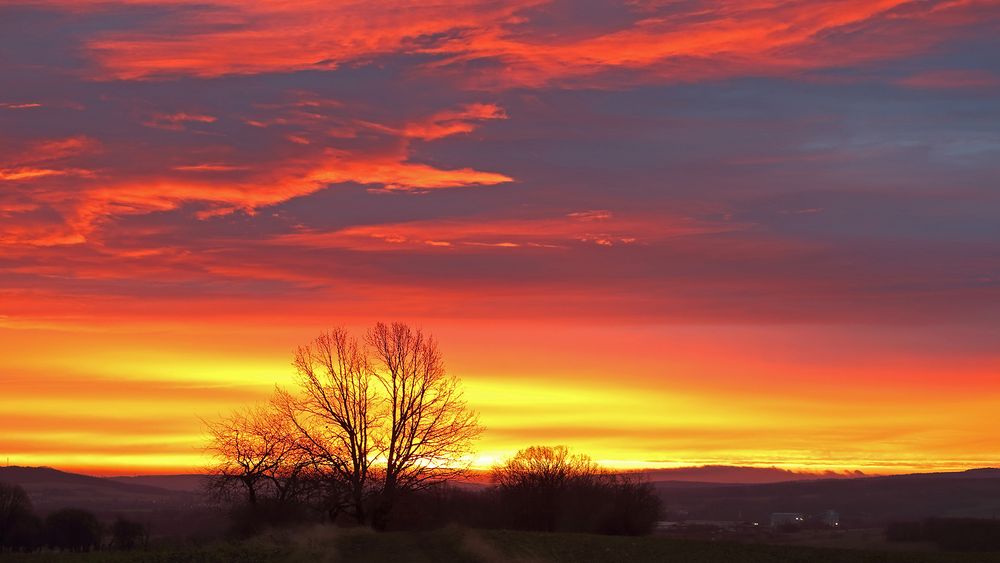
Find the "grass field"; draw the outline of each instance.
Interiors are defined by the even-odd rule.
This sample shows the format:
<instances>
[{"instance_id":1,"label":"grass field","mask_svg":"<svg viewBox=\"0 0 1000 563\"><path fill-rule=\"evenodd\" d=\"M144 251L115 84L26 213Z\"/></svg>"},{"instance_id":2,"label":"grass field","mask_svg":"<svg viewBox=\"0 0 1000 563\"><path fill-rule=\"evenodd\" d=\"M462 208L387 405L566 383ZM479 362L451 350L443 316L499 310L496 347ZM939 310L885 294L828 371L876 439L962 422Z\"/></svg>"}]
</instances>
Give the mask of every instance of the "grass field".
<instances>
[{"instance_id":1,"label":"grass field","mask_svg":"<svg viewBox=\"0 0 1000 563\"><path fill-rule=\"evenodd\" d=\"M377 534L362 530L336 531L326 527L290 533L277 533L244 542L215 544L195 547L161 548L132 552L104 552L84 554L48 553L0 555L2 561L30 563L96 562L207 563L335 562L494 563L509 561L519 563L633 563L656 562L696 563L792 563L927 563L994 562L1000 560L1000 554L841 550L796 546L703 542L652 537L634 538L571 534L552 534L452 529L430 532L404 532Z\"/></svg>"}]
</instances>

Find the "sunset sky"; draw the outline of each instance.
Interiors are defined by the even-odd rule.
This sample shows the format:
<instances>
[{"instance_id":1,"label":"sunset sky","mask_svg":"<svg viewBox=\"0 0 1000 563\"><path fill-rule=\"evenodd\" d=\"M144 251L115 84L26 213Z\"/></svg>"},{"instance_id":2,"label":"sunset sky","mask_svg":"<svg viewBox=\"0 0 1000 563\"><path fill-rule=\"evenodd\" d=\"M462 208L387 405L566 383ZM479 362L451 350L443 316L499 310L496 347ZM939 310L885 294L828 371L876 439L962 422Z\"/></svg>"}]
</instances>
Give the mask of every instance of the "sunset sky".
<instances>
[{"instance_id":1,"label":"sunset sky","mask_svg":"<svg viewBox=\"0 0 1000 563\"><path fill-rule=\"evenodd\" d=\"M362 330L378 321L406 321L433 333L487 429L477 446L481 467L530 444L565 444L622 468L722 464L879 473L957 469L1000 464L1000 3L995 0L460 0L456 2L299 0L0 0L0 462L109 474L200 471L204 419L267 397L274 385L290 382L292 351L333 325Z\"/></svg>"}]
</instances>

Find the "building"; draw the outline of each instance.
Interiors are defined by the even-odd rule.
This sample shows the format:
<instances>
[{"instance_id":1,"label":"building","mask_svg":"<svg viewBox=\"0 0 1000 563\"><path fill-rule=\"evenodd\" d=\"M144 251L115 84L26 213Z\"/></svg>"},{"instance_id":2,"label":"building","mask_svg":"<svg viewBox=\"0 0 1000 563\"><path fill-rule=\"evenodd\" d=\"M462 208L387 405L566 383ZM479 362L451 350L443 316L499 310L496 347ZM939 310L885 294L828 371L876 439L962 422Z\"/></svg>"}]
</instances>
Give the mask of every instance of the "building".
<instances>
[{"instance_id":1,"label":"building","mask_svg":"<svg viewBox=\"0 0 1000 563\"><path fill-rule=\"evenodd\" d=\"M804 524L805 520L803 513L772 513L770 519L770 524L771 528L777 528L785 526L800 526Z\"/></svg>"}]
</instances>

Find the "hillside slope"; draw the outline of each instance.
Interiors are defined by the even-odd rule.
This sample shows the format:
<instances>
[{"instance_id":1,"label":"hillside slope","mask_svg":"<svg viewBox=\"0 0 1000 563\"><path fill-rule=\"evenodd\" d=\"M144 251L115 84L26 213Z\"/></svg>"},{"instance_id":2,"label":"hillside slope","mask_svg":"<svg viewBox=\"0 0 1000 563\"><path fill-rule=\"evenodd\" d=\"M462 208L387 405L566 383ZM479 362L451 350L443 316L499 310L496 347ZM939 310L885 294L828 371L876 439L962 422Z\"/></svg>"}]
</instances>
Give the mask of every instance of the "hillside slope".
<instances>
[{"instance_id":1,"label":"hillside slope","mask_svg":"<svg viewBox=\"0 0 1000 563\"><path fill-rule=\"evenodd\" d=\"M144 484L132 483L65 472L46 467L26 467L10 466L0 468L0 481L23 486L36 509L42 513L65 507L79 507L99 511L132 511L191 506L200 502L199 496L191 492L169 490Z\"/></svg>"}]
</instances>

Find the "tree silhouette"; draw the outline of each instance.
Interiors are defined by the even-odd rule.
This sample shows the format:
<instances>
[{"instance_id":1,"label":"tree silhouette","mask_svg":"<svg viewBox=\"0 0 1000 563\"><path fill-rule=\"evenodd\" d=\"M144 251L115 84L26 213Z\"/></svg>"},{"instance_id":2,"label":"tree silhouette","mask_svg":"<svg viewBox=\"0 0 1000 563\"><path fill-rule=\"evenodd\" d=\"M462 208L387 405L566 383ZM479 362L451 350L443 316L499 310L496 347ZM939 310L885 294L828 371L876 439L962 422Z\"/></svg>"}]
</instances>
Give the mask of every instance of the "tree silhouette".
<instances>
[{"instance_id":1,"label":"tree silhouette","mask_svg":"<svg viewBox=\"0 0 1000 563\"><path fill-rule=\"evenodd\" d=\"M388 425L383 427L379 436L385 460L381 491L373 525L385 528L387 515L400 494L422 488L428 484L451 477L464 468L457 462L470 451L471 443L481 432L476 415L464 401L457 377L447 374L441 354L434 339L402 323L378 323L365 337L373 355L375 375L384 390L388 412Z\"/></svg>"},{"instance_id":2,"label":"tree silhouette","mask_svg":"<svg viewBox=\"0 0 1000 563\"><path fill-rule=\"evenodd\" d=\"M28 496L22 487L0 483L0 549L23 550L29 551L38 547L42 542L42 528L40 520L32 513L32 507Z\"/></svg>"},{"instance_id":3,"label":"tree silhouette","mask_svg":"<svg viewBox=\"0 0 1000 563\"><path fill-rule=\"evenodd\" d=\"M520 450L506 462L494 466L491 477L501 493L514 520L526 528L553 531L557 529L561 509L570 488L583 489L595 482L601 470L588 456L581 454L571 454L566 446L533 446Z\"/></svg>"},{"instance_id":4,"label":"tree silhouette","mask_svg":"<svg viewBox=\"0 0 1000 563\"><path fill-rule=\"evenodd\" d=\"M210 471L209 487L214 494L225 499L241 489L251 507L256 506L264 496L283 502L291 499L300 485L299 478L309 462L302 455L302 450L296 442L295 430L273 402L235 410L228 416L213 422L206 422L209 439L206 450L216 460Z\"/></svg>"},{"instance_id":5,"label":"tree silhouette","mask_svg":"<svg viewBox=\"0 0 1000 563\"><path fill-rule=\"evenodd\" d=\"M148 538L148 533L146 528L143 524L120 517L118 517L113 524L111 528L112 538L112 544L116 549L129 550L145 545Z\"/></svg>"},{"instance_id":6,"label":"tree silhouette","mask_svg":"<svg viewBox=\"0 0 1000 563\"><path fill-rule=\"evenodd\" d=\"M370 385L373 375L369 361L359 341L344 329L340 328L322 334L311 343L298 349L293 362L298 376L298 394L280 390L278 395L282 413L298 433L298 443L326 482L333 516L341 507L348 507L356 521L363 522L368 518L365 506L371 474L371 467L376 455L373 439L379 424L375 394Z\"/></svg>"},{"instance_id":7,"label":"tree silhouette","mask_svg":"<svg viewBox=\"0 0 1000 563\"><path fill-rule=\"evenodd\" d=\"M643 534L651 531L660 514L661 502L652 486L634 475L613 473L601 467L585 454L573 454L565 446L533 446L519 451L507 461L494 466L491 477L495 485L494 491L502 524L511 527L548 531L570 531L618 534Z\"/></svg>"},{"instance_id":8,"label":"tree silhouette","mask_svg":"<svg viewBox=\"0 0 1000 563\"><path fill-rule=\"evenodd\" d=\"M55 548L73 551L87 551L99 547L101 542L101 526L95 515L87 511L78 509L63 509L46 516L45 525L48 545Z\"/></svg>"},{"instance_id":9,"label":"tree silhouette","mask_svg":"<svg viewBox=\"0 0 1000 563\"><path fill-rule=\"evenodd\" d=\"M218 422L208 423L210 440L208 449L217 457L213 472L222 484L240 483L251 505L257 503L264 483L271 490L280 490L280 483L323 484L325 506L334 519L344 508L355 520L384 530L398 498L463 472L472 443L481 431L475 412L465 403L458 378L447 373L436 340L400 322L389 325L378 323L361 340L340 327L325 333L296 351L293 362L297 374L296 389L279 389L269 406L241 410ZM289 474L308 478L289 481Z\"/></svg>"},{"instance_id":10,"label":"tree silhouette","mask_svg":"<svg viewBox=\"0 0 1000 563\"><path fill-rule=\"evenodd\" d=\"M19 486L0 483L0 536L13 524L14 520L22 514L31 512L31 504L29 498L23 488Z\"/></svg>"}]
</instances>

